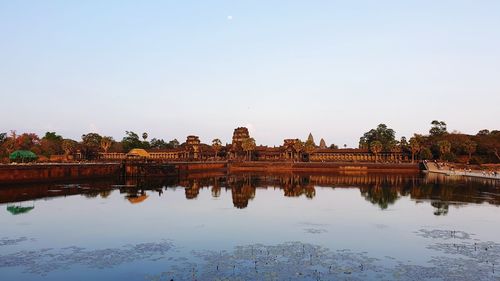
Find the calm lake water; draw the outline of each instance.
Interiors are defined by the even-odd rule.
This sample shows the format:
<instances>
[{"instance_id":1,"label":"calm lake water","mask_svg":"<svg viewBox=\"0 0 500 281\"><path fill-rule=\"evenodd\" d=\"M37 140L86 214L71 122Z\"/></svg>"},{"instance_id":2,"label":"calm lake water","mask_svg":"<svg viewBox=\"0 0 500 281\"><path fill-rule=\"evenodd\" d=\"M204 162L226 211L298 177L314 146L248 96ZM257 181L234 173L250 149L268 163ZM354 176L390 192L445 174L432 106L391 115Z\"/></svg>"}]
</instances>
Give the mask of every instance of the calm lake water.
<instances>
[{"instance_id":1,"label":"calm lake water","mask_svg":"<svg viewBox=\"0 0 500 281\"><path fill-rule=\"evenodd\" d=\"M500 280L500 183L489 180L457 179L433 175L361 174L235 174L197 174L174 178L120 181L110 180L87 182L0 186L0 280L174 280Z\"/></svg>"}]
</instances>

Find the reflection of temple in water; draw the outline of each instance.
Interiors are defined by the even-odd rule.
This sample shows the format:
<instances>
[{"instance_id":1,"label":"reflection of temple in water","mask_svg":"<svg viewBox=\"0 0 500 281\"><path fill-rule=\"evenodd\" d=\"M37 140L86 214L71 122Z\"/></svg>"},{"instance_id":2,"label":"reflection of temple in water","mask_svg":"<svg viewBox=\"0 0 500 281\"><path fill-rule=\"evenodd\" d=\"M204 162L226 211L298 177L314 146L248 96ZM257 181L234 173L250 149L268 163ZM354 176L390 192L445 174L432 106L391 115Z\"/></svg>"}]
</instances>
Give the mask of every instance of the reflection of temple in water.
<instances>
[{"instance_id":1,"label":"reflection of temple in water","mask_svg":"<svg viewBox=\"0 0 500 281\"><path fill-rule=\"evenodd\" d=\"M256 188L265 189L271 188L283 190L284 197L296 197L303 196L312 200L316 194L316 187L329 188L357 188L362 196L369 202L378 206L382 209L386 209L403 196L408 196L418 203L428 202L435 208L435 215L446 215L448 211L448 205L454 205L458 206L469 203L480 203L487 202L494 205L500 205L500 199L499 195L482 196L481 194L495 186L494 182L462 181L454 181L445 177L437 177L433 174L423 177L417 174L354 173L344 174L302 174L298 173L278 174L240 174L220 175L212 177L200 177L190 178L190 176L179 181L178 185L185 187L186 199L193 199L197 197L201 189L206 188L210 190L213 197L219 197L222 191L231 192L234 208L246 208L251 200L255 198Z\"/></svg>"},{"instance_id":2,"label":"reflection of temple in water","mask_svg":"<svg viewBox=\"0 0 500 281\"><path fill-rule=\"evenodd\" d=\"M487 203L494 205L500 205L500 194L497 181L485 179L463 178L457 179L443 175L429 174L424 176L417 174L352 173L322 174L305 174L297 173L275 174L226 174L221 172L216 174L205 173L189 174L178 177L160 178L142 178L124 181L117 185L110 181L98 182L61 186L50 184L3 187L0 191L0 203L16 202L40 198L75 195L80 194L88 198L100 197L105 198L109 196L113 189L119 188L124 197L132 203L142 203L151 192L157 192L160 197L165 189L183 187L186 199L196 199L203 188L208 190L214 198L220 197L222 192L231 192L234 208L246 208L255 197L256 189L266 189L270 188L282 190L285 197L302 197L312 199L316 196L316 188L356 188L367 201L385 209L402 197L408 197L419 203L428 203L433 206L435 215L447 215L450 205L458 206L470 203L478 204Z\"/></svg>"}]
</instances>

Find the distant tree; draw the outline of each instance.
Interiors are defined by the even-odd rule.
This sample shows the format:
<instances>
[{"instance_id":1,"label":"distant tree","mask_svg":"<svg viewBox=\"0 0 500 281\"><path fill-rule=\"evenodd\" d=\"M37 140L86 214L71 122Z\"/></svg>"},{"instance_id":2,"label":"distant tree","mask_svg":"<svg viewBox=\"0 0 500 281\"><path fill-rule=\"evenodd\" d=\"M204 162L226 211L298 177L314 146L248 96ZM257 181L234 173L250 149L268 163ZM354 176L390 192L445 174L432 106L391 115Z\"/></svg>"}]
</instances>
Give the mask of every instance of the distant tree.
<instances>
[{"instance_id":1,"label":"distant tree","mask_svg":"<svg viewBox=\"0 0 500 281\"><path fill-rule=\"evenodd\" d=\"M107 136L103 136L100 143L101 148L106 154L111 147L114 141L112 137Z\"/></svg>"},{"instance_id":2,"label":"distant tree","mask_svg":"<svg viewBox=\"0 0 500 281\"><path fill-rule=\"evenodd\" d=\"M138 134L132 131L126 131L126 135L122 140L123 149L127 152L135 148L144 148L144 144L139 138Z\"/></svg>"},{"instance_id":3,"label":"distant tree","mask_svg":"<svg viewBox=\"0 0 500 281\"><path fill-rule=\"evenodd\" d=\"M386 150L388 151L392 150L397 143L395 136L395 131L389 128L384 124L379 124L376 129L372 129L364 134L360 139L359 146L361 148L367 149L371 149L371 143L375 141L379 141L382 145L382 150Z\"/></svg>"},{"instance_id":4,"label":"distant tree","mask_svg":"<svg viewBox=\"0 0 500 281\"><path fill-rule=\"evenodd\" d=\"M433 158L433 155L431 151L428 147L421 147L419 155L420 159L427 160L429 160Z\"/></svg>"},{"instance_id":5,"label":"distant tree","mask_svg":"<svg viewBox=\"0 0 500 281\"><path fill-rule=\"evenodd\" d=\"M247 154L248 159L250 162L251 158L251 153L255 148L256 146L255 139L251 138L245 138L242 142L242 148Z\"/></svg>"},{"instance_id":6,"label":"distant tree","mask_svg":"<svg viewBox=\"0 0 500 281\"><path fill-rule=\"evenodd\" d=\"M489 162L496 163L500 162L500 157L499 153L500 149L500 132L495 130L487 134L476 136L475 141L477 144L477 154L481 155L481 158L483 158L483 162Z\"/></svg>"},{"instance_id":7,"label":"distant tree","mask_svg":"<svg viewBox=\"0 0 500 281\"><path fill-rule=\"evenodd\" d=\"M300 155L301 153L304 149L304 143L300 140L298 139L294 142L293 147L294 151L296 154L297 161L298 160L300 160Z\"/></svg>"},{"instance_id":8,"label":"distant tree","mask_svg":"<svg viewBox=\"0 0 500 281\"><path fill-rule=\"evenodd\" d=\"M8 133L0 133L0 161L3 156L6 156L6 151L5 144L6 144L8 139L7 134Z\"/></svg>"},{"instance_id":9,"label":"distant tree","mask_svg":"<svg viewBox=\"0 0 500 281\"><path fill-rule=\"evenodd\" d=\"M444 121L440 121L434 120L431 123L432 127L429 131L430 136L433 137L437 137L442 136L448 133L447 130L447 126L445 122Z\"/></svg>"},{"instance_id":10,"label":"distant tree","mask_svg":"<svg viewBox=\"0 0 500 281\"><path fill-rule=\"evenodd\" d=\"M476 151L477 145L477 143L471 140L468 140L463 143L464 150L468 153L468 158L467 163L468 161L468 164L472 157L472 154Z\"/></svg>"},{"instance_id":11,"label":"distant tree","mask_svg":"<svg viewBox=\"0 0 500 281\"><path fill-rule=\"evenodd\" d=\"M38 136L36 134L32 133L23 133L15 139L16 147L16 149L27 150L34 150L34 148L40 145L40 140Z\"/></svg>"},{"instance_id":12,"label":"distant tree","mask_svg":"<svg viewBox=\"0 0 500 281\"><path fill-rule=\"evenodd\" d=\"M215 159L217 159L218 153L221 149L222 147L222 143L220 139L217 138L212 140L212 148L214 149L215 153Z\"/></svg>"},{"instance_id":13,"label":"distant tree","mask_svg":"<svg viewBox=\"0 0 500 281\"><path fill-rule=\"evenodd\" d=\"M329 147L331 149L338 149L338 146L332 143Z\"/></svg>"},{"instance_id":14,"label":"distant tree","mask_svg":"<svg viewBox=\"0 0 500 281\"><path fill-rule=\"evenodd\" d=\"M63 140L62 136L58 135L54 132L46 132L43 138L44 139L56 141L61 141Z\"/></svg>"},{"instance_id":15,"label":"distant tree","mask_svg":"<svg viewBox=\"0 0 500 281\"><path fill-rule=\"evenodd\" d=\"M439 148L440 154L440 158L443 159L446 154L450 153L451 149L451 143L449 141L445 140L442 140L437 143Z\"/></svg>"},{"instance_id":16,"label":"distant tree","mask_svg":"<svg viewBox=\"0 0 500 281\"><path fill-rule=\"evenodd\" d=\"M148 137L148 133L144 132L142 135L143 140L144 140L145 142Z\"/></svg>"},{"instance_id":17,"label":"distant tree","mask_svg":"<svg viewBox=\"0 0 500 281\"><path fill-rule=\"evenodd\" d=\"M371 152L375 154L375 162L378 162L378 154L382 151L383 147L382 143L380 141L376 140L372 142L371 141L370 148Z\"/></svg>"},{"instance_id":18,"label":"distant tree","mask_svg":"<svg viewBox=\"0 0 500 281\"><path fill-rule=\"evenodd\" d=\"M58 135L54 132L46 132L45 136L40 140L41 154L42 154L48 157L51 155L58 155L63 153L63 150L61 146L63 140L62 136Z\"/></svg>"},{"instance_id":19,"label":"distant tree","mask_svg":"<svg viewBox=\"0 0 500 281\"><path fill-rule=\"evenodd\" d=\"M399 144L400 149L403 151L408 151L409 147L409 144L405 136L402 136L400 140L398 146Z\"/></svg>"},{"instance_id":20,"label":"distant tree","mask_svg":"<svg viewBox=\"0 0 500 281\"><path fill-rule=\"evenodd\" d=\"M128 152L123 149L123 145L121 141L113 141L113 142L108 152L115 152L119 153Z\"/></svg>"},{"instance_id":21,"label":"distant tree","mask_svg":"<svg viewBox=\"0 0 500 281\"><path fill-rule=\"evenodd\" d=\"M78 144L76 141L69 139L64 139L62 142L61 146L66 156L72 154L76 149Z\"/></svg>"},{"instance_id":22,"label":"distant tree","mask_svg":"<svg viewBox=\"0 0 500 281\"><path fill-rule=\"evenodd\" d=\"M178 148L176 147L180 146L180 142L176 139L174 139L168 142L169 146L171 146L171 148Z\"/></svg>"},{"instance_id":23,"label":"distant tree","mask_svg":"<svg viewBox=\"0 0 500 281\"><path fill-rule=\"evenodd\" d=\"M96 133L90 133L82 135L82 144L86 146L94 147L95 148L99 148L102 138L103 137Z\"/></svg>"},{"instance_id":24,"label":"distant tree","mask_svg":"<svg viewBox=\"0 0 500 281\"><path fill-rule=\"evenodd\" d=\"M11 130L10 133L10 135L6 137L0 145L1 151L4 155L8 155L18 148L17 147L16 141L17 139L17 135L15 130Z\"/></svg>"},{"instance_id":25,"label":"distant tree","mask_svg":"<svg viewBox=\"0 0 500 281\"><path fill-rule=\"evenodd\" d=\"M166 142L162 139L158 139L154 138L150 140L150 148L157 149L163 149L170 148Z\"/></svg>"},{"instance_id":26,"label":"distant tree","mask_svg":"<svg viewBox=\"0 0 500 281\"><path fill-rule=\"evenodd\" d=\"M490 134L490 131L486 129L482 129L484 130L480 130L477 134L477 136L485 136Z\"/></svg>"},{"instance_id":27,"label":"distant tree","mask_svg":"<svg viewBox=\"0 0 500 281\"><path fill-rule=\"evenodd\" d=\"M102 136L96 133L90 133L82 135L82 154L84 158L89 160L97 158L99 149L100 149L101 144Z\"/></svg>"},{"instance_id":28,"label":"distant tree","mask_svg":"<svg viewBox=\"0 0 500 281\"><path fill-rule=\"evenodd\" d=\"M409 145L412 156L412 163L413 163L415 159L415 155L421 150L421 146L420 142L419 142L417 137L411 137L409 141Z\"/></svg>"}]
</instances>

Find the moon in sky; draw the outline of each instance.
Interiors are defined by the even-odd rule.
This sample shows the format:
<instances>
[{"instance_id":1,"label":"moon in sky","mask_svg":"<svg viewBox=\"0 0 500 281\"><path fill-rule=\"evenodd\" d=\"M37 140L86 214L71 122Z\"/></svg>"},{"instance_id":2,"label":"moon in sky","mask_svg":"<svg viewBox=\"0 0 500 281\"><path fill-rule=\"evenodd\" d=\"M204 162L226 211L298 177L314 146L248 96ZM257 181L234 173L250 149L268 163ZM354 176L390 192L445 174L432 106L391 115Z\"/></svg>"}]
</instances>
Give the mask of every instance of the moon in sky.
<instances>
[{"instance_id":1,"label":"moon in sky","mask_svg":"<svg viewBox=\"0 0 500 281\"><path fill-rule=\"evenodd\" d=\"M228 20L232 20L233 18L234 17L230 15L228 16L227 17Z\"/></svg>"}]
</instances>

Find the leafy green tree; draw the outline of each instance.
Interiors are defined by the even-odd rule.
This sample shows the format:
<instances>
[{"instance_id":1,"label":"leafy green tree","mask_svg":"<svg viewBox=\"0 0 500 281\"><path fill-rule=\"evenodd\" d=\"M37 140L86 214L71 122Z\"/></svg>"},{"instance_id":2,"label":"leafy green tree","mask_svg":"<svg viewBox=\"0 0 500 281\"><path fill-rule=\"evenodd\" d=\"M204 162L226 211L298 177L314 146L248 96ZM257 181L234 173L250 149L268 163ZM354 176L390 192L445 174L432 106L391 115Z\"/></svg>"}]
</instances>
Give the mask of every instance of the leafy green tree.
<instances>
[{"instance_id":1,"label":"leafy green tree","mask_svg":"<svg viewBox=\"0 0 500 281\"><path fill-rule=\"evenodd\" d=\"M467 162L469 162L472 157L472 154L476 151L477 145L477 143L471 140L468 140L464 142L463 145L464 150L468 153L468 158Z\"/></svg>"},{"instance_id":2,"label":"leafy green tree","mask_svg":"<svg viewBox=\"0 0 500 281\"><path fill-rule=\"evenodd\" d=\"M169 141L168 146L169 144L170 148L176 148L180 146L180 142L176 139L172 139L174 140Z\"/></svg>"},{"instance_id":3,"label":"leafy green tree","mask_svg":"<svg viewBox=\"0 0 500 281\"><path fill-rule=\"evenodd\" d=\"M144 144L139 138L138 134L132 131L126 131L126 135L122 140L123 149L127 152L135 148L144 148Z\"/></svg>"},{"instance_id":4,"label":"leafy green tree","mask_svg":"<svg viewBox=\"0 0 500 281\"><path fill-rule=\"evenodd\" d=\"M62 136L58 135L54 132L46 132L44 137L41 139L45 139L55 141L61 141L63 140Z\"/></svg>"},{"instance_id":5,"label":"leafy green tree","mask_svg":"<svg viewBox=\"0 0 500 281\"><path fill-rule=\"evenodd\" d=\"M222 143L220 139L217 138L212 140L212 147L215 152L215 159L217 159L218 153L221 149L222 147Z\"/></svg>"},{"instance_id":6,"label":"leafy green tree","mask_svg":"<svg viewBox=\"0 0 500 281\"><path fill-rule=\"evenodd\" d=\"M451 144L449 141L445 140L442 140L437 143L437 144L439 148L440 154L440 158L443 159L446 154L450 153L451 149Z\"/></svg>"},{"instance_id":7,"label":"leafy green tree","mask_svg":"<svg viewBox=\"0 0 500 281\"><path fill-rule=\"evenodd\" d=\"M102 138L103 137L96 133L90 133L82 135L82 143L83 145L95 148L99 148Z\"/></svg>"},{"instance_id":8,"label":"leafy green tree","mask_svg":"<svg viewBox=\"0 0 500 281\"><path fill-rule=\"evenodd\" d=\"M40 154L41 150L40 149L40 140L38 136L36 134L32 133L23 133L15 139L15 149L25 150L29 150L34 152L36 154Z\"/></svg>"},{"instance_id":9,"label":"leafy green tree","mask_svg":"<svg viewBox=\"0 0 500 281\"><path fill-rule=\"evenodd\" d=\"M242 142L242 148L247 154L248 160L251 161L251 153L256 147L255 139L253 138L245 138Z\"/></svg>"},{"instance_id":10,"label":"leafy green tree","mask_svg":"<svg viewBox=\"0 0 500 281\"><path fill-rule=\"evenodd\" d=\"M295 151L297 160L301 159L300 158L300 155L301 153L304 149L304 144L301 140L297 139L293 145L294 153Z\"/></svg>"},{"instance_id":11,"label":"leafy green tree","mask_svg":"<svg viewBox=\"0 0 500 281\"><path fill-rule=\"evenodd\" d=\"M79 144L75 141L70 139L64 139L61 144L61 146L66 156L71 154L74 153L78 145Z\"/></svg>"},{"instance_id":12,"label":"leafy green tree","mask_svg":"<svg viewBox=\"0 0 500 281\"><path fill-rule=\"evenodd\" d=\"M431 151L428 147L421 147L419 155L420 155L420 159L427 160L429 160L433 158L433 155Z\"/></svg>"},{"instance_id":13,"label":"leafy green tree","mask_svg":"<svg viewBox=\"0 0 500 281\"><path fill-rule=\"evenodd\" d=\"M398 144L400 149L401 149L401 151L405 152L409 150L409 144L405 136L402 136Z\"/></svg>"},{"instance_id":14,"label":"leafy green tree","mask_svg":"<svg viewBox=\"0 0 500 281\"><path fill-rule=\"evenodd\" d=\"M442 136L448 133L447 130L447 126L445 122L444 121L440 121L434 120L431 123L432 127L429 131L430 136L433 137L437 137Z\"/></svg>"},{"instance_id":15,"label":"leafy green tree","mask_svg":"<svg viewBox=\"0 0 500 281\"><path fill-rule=\"evenodd\" d=\"M103 136L100 143L101 148L106 154L111 147L114 141L112 137L108 136Z\"/></svg>"},{"instance_id":16,"label":"leafy green tree","mask_svg":"<svg viewBox=\"0 0 500 281\"><path fill-rule=\"evenodd\" d=\"M63 153L63 150L61 146L63 140L62 136L58 135L54 132L46 132L45 136L40 140L41 154L42 154L48 157L51 155L59 155Z\"/></svg>"},{"instance_id":17,"label":"leafy green tree","mask_svg":"<svg viewBox=\"0 0 500 281\"><path fill-rule=\"evenodd\" d=\"M82 135L82 144L81 148L83 157L86 159L91 160L97 158L99 149L100 149L101 144L102 136L96 133L90 133Z\"/></svg>"},{"instance_id":18,"label":"leafy green tree","mask_svg":"<svg viewBox=\"0 0 500 281\"><path fill-rule=\"evenodd\" d=\"M384 124L379 124L376 129L372 129L364 134L360 139L359 146L360 148L369 149L371 148L371 143L375 141L379 141L382 145L382 150L386 150L388 151L393 149L397 143L395 136L395 131L389 128Z\"/></svg>"},{"instance_id":19,"label":"leafy green tree","mask_svg":"<svg viewBox=\"0 0 500 281\"><path fill-rule=\"evenodd\" d=\"M378 154L382 151L383 147L382 143L380 141L376 140L370 143L370 148L371 152L375 154L375 162L378 162Z\"/></svg>"},{"instance_id":20,"label":"leafy green tree","mask_svg":"<svg viewBox=\"0 0 500 281\"><path fill-rule=\"evenodd\" d=\"M409 145L412 157L412 163L413 163L415 159L415 155L421 150L421 146L420 142L419 142L417 137L413 136L415 137L410 138L409 143Z\"/></svg>"},{"instance_id":21,"label":"leafy green tree","mask_svg":"<svg viewBox=\"0 0 500 281\"><path fill-rule=\"evenodd\" d=\"M162 139L158 139L154 138L150 140L150 147L154 149L164 149L169 148L167 143Z\"/></svg>"},{"instance_id":22,"label":"leafy green tree","mask_svg":"<svg viewBox=\"0 0 500 281\"><path fill-rule=\"evenodd\" d=\"M8 133L0 133L0 161L2 157L6 156L6 151L5 144L6 144L8 139L7 134Z\"/></svg>"},{"instance_id":23,"label":"leafy green tree","mask_svg":"<svg viewBox=\"0 0 500 281\"><path fill-rule=\"evenodd\" d=\"M482 129L484 130L480 130L477 134L476 136L486 136L490 134L490 131L486 129Z\"/></svg>"},{"instance_id":24,"label":"leafy green tree","mask_svg":"<svg viewBox=\"0 0 500 281\"><path fill-rule=\"evenodd\" d=\"M3 153L4 156L7 156L18 148L17 147L16 141L17 139L17 135L15 130L11 130L9 136L4 137L3 141L0 144L0 152Z\"/></svg>"}]
</instances>

